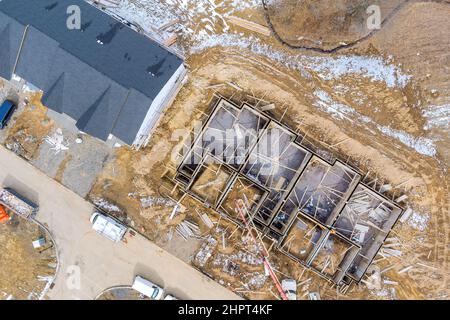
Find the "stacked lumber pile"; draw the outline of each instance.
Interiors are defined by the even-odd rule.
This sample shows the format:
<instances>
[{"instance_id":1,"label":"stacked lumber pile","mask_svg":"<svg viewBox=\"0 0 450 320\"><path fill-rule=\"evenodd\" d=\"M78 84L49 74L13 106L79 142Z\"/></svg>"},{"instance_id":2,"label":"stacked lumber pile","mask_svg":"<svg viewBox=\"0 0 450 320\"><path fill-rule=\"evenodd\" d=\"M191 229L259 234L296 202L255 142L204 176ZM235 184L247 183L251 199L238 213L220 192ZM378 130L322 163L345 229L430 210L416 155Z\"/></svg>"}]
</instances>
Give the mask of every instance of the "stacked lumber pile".
<instances>
[{"instance_id":1,"label":"stacked lumber pile","mask_svg":"<svg viewBox=\"0 0 450 320\"><path fill-rule=\"evenodd\" d=\"M199 226L195 223L185 220L184 220L175 229L178 235L179 235L186 241L191 238L196 239L200 239L200 230Z\"/></svg>"}]
</instances>

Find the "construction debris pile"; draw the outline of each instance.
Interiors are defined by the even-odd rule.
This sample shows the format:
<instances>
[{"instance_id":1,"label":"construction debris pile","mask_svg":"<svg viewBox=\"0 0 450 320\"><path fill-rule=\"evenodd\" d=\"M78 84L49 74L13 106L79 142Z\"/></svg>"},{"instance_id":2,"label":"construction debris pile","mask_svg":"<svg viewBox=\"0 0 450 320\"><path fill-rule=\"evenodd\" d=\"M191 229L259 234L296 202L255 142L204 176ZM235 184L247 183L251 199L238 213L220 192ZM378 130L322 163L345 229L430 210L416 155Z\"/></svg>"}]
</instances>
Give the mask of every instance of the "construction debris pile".
<instances>
[{"instance_id":1,"label":"construction debris pile","mask_svg":"<svg viewBox=\"0 0 450 320\"><path fill-rule=\"evenodd\" d=\"M213 252L216 247L218 243L216 239L213 238L215 237L209 236L203 244L201 248L198 252L195 257L195 259L199 266L203 267L208 261L213 254Z\"/></svg>"},{"instance_id":2,"label":"construction debris pile","mask_svg":"<svg viewBox=\"0 0 450 320\"><path fill-rule=\"evenodd\" d=\"M40 300L45 299L48 291L53 283L58 267L58 263L56 249L52 240L48 233L36 223L32 220L24 219L13 212L9 212L11 216L11 220L0 225L0 250L1 254L0 265L0 300L4 299L9 300L17 299L22 300Z\"/></svg>"},{"instance_id":3,"label":"construction debris pile","mask_svg":"<svg viewBox=\"0 0 450 320\"><path fill-rule=\"evenodd\" d=\"M176 230L177 234L179 235L186 241L191 238L197 239L201 239L200 234L200 229L198 225L189 221L185 220L178 224L178 225L175 230Z\"/></svg>"},{"instance_id":4,"label":"construction debris pile","mask_svg":"<svg viewBox=\"0 0 450 320\"><path fill-rule=\"evenodd\" d=\"M64 141L64 137L61 129L59 127L52 135L44 137L44 141L46 142L52 147L49 149L55 151L55 155L59 154L61 151L65 151L69 149L69 143L68 143Z\"/></svg>"},{"instance_id":5,"label":"construction debris pile","mask_svg":"<svg viewBox=\"0 0 450 320\"><path fill-rule=\"evenodd\" d=\"M13 190L8 188L5 188L0 191L0 204L2 204L11 210L20 215L26 218L33 217L39 208L19 195Z\"/></svg>"}]
</instances>

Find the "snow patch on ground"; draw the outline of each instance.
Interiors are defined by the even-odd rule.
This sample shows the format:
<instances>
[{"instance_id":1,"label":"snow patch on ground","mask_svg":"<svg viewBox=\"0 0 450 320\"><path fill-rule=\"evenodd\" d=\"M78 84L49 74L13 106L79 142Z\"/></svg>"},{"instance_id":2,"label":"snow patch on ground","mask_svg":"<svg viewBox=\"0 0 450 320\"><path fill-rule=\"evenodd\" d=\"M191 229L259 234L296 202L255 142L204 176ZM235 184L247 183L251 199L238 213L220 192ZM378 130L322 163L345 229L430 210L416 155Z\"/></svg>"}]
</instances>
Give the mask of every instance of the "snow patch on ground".
<instances>
[{"instance_id":1,"label":"snow patch on ground","mask_svg":"<svg viewBox=\"0 0 450 320\"><path fill-rule=\"evenodd\" d=\"M122 210L117 206L113 204L112 204L106 200L101 198L94 198L93 201L94 204L101 209L107 212L122 212Z\"/></svg>"},{"instance_id":2,"label":"snow patch on ground","mask_svg":"<svg viewBox=\"0 0 450 320\"><path fill-rule=\"evenodd\" d=\"M421 214L414 211L411 216L408 220L408 225L415 229L420 231L424 231L427 227L427 226L429 219L429 215L427 214Z\"/></svg>"},{"instance_id":3,"label":"snow patch on ground","mask_svg":"<svg viewBox=\"0 0 450 320\"><path fill-rule=\"evenodd\" d=\"M391 64L387 64L381 57L374 57L356 56L329 57L311 57L310 59L314 69L323 80L332 80L340 78L343 76L354 74L358 74L371 79L374 81L384 81L388 87L405 87L411 76L403 74L399 67Z\"/></svg>"},{"instance_id":4,"label":"snow patch on ground","mask_svg":"<svg viewBox=\"0 0 450 320\"><path fill-rule=\"evenodd\" d=\"M409 147L414 149L420 154L432 157L436 155L436 147L433 141L429 139L422 137L417 138L405 132L393 129L385 126L377 125L378 130L384 134L398 140Z\"/></svg>"},{"instance_id":5,"label":"snow patch on ground","mask_svg":"<svg viewBox=\"0 0 450 320\"><path fill-rule=\"evenodd\" d=\"M435 106L431 106L422 112L422 115L426 118L427 122L423 129L428 130L434 128L441 128L447 130L450 128L450 104L444 104L446 105Z\"/></svg>"},{"instance_id":6,"label":"snow patch on ground","mask_svg":"<svg viewBox=\"0 0 450 320\"><path fill-rule=\"evenodd\" d=\"M177 30L185 37L195 41L201 41L206 39L211 35L229 31L229 26L227 22L227 17L235 14L235 12L256 7L261 5L260 0L164 0L123 0L118 8L110 8L109 11L119 16L128 21L139 25L146 31L151 33L155 30L169 22L179 18L181 21L175 25Z\"/></svg>"},{"instance_id":7,"label":"snow patch on ground","mask_svg":"<svg viewBox=\"0 0 450 320\"><path fill-rule=\"evenodd\" d=\"M315 90L314 95L319 99L315 101L314 105L318 107L324 111L330 114L336 118L344 119L345 118L351 120L346 116L351 115L356 113L354 109L346 105L340 103L336 103L329 94L324 91L320 90Z\"/></svg>"},{"instance_id":8,"label":"snow patch on ground","mask_svg":"<svg viewBox=\"0 0 450 320\"><path fill-rule=\"evenodd\" d=\"M150 197L142 198L140 199L141 205L144 209L145 208L156 206L174 206L176 203L172 200L168 198L157 197L149 196Z\"/></svg>"},{"instance_id":9,"label":"snow patch on ground","mask_svg":"<svg viewBox=\"0 0 450 320\"><path fill-rule=\"evenodd\" d=\"M121 5L117 7L108 10L128 21L140 25L145 31L151 32L153 28L157 28L165 23L177 18L175 13L170 10L158 0L142 0L138 1L122 0Z\"/></svg>"},{"instance_id":10,"label":"snow patch on ground","mask_svg":"<svg viewBox=\"0 0 450 320\"><path fill-rule=\"evenodd\" d=\"M22 88L25 93L34 93L40 91L40 89L32 84L28 82L26 82L23 86L23 88Z\"/></svg>"},{"instance_id":11,"label":"snow patch on ground","mask_svg":"<svg viewBox=\"0 0 450 320\"><path fill-rule=\"evenodd\" d=\"M317 73L319 77L325 80L335 80L344 76L356 74L373 81L383 82L390 88L395 87L404 88L411 77L403 73L399 67L388 63L380 57L370 56L358 56L354 55L337 57L313 57L301 54L295 55L288 55L275 50L270 46L262 43L255 37L244 38L235 34L225 34L212 36L191 48L192 53L199 52L207 48L211 48L216 46L231 47L238 47L249 50L256 54L264 56L282 64L289 68L298 70L303 74L308 70Z\"/></svg>"},{"instance_id":12,"label":"snow patch on ground","mask_svg":"<svg viewBox=\"0 0 450 320\"><path fill-rule=\"evenodd\" d=\"M385 135L395 139L412 149L423 155L432 157L435 156L437 151L434 142L430 139L422 137L417 138L403 131L393 129L389 127L378 125L370 118L359 113L354 109L347 105L341 103L335 102L329 94L321 90L315 90L314 94L318 99L312 104L314 105L335 118L340 119L346 119L352 122L355 119L363 123L372 125Z\"/></svg>"},{"instance_id":13,"label":"snow patch on ground","mask_svg":"<svg viewBox=\"0 0 450 320\"><path fill-rule=\"evenodd\" d=\"M261 0L231 0L230 2L230 6L231 6L237 10L243 10L257 7L261 5Z\"/></svg>"}]
</instances>

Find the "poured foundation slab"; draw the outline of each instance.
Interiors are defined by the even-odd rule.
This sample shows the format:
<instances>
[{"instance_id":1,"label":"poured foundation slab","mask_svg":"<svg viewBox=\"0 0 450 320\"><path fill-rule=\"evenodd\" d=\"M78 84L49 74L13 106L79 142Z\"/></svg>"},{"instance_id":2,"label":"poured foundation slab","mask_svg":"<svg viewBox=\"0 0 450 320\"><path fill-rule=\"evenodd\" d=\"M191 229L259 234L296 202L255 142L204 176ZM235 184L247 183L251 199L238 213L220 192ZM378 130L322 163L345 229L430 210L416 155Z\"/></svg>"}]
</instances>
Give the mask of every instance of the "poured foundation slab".
<instances>
[{"instance_id":1,"label":"poured foundation slab","mask_svg":"<svg viewBox=\"0 0 450 320\"><path fill-rule=\"evenodd\" d=\"M247 106L243 106L242 109L233 109L233 113L226 109L220 105L217 113L212 119L202 136L203 140L203 149L209 148L210 152L223 161L237 169L245 162L247 156L254 145L261 131L266 125L268 121Z\"/></svg>"},{"instance_id":2,"label":"poured foundation slab","mask_svg":"<svg viewBox=\"0 0 450 320\"><path fill-rule=\"evenodd\" d=\"M258 183L268 188L283 187L283 184L290 181L300 166L304 157L308 152L292 142L295 140L295 135L272 122L266 132L262 135L255 148L252 152L244 168L243 173L248 177ZM282 176L286 181L279 181Z\"/></svg>"},{"instance_id":3,"label":"poured foundation slab","mask_svg":"<svg viewBox=\"0 0 450 320\"><path fill-rule=\"evenodd\" d=\"M382 197L363 185L359 185L348 201L341 214L335 223L334 226L339 232L355 242L364 243L364 238L363 233L366 228L378 230L387 232L391 229L401 212L401 208L394 204L390 201Z\"/></svg>"},{"instance_id":4,"label":"poured foundation slab","mask_svg":"<svg viewBox=\"0 0 450 320\"><path fill-rule=\"evenodd\" d=\"M296 183L286 202L277 216L274 220L273 227L281 231L285 230L293 215L299 210L326 225L330 226L340 211L345 201L353 190L360 178L358 174L339 162L331 165L317 157L313 157Z\"/></svg>"},{"instance_id":5,"label":"poured foundation slab","mask_svg":"<svg viewBox=\"0 0 450 320\"><path fill-rule=\"evenodd\" d=\"M219 202L219 201L226 191L227 187L231 182L233 175L232 171L216 162L205 161L195 175L190 191L209 204L214 205Z\"/></svg>"},{"instance_id":6,"label":"poured foundation slab","mask_svg":"<svg viewBox=\"0 0 450 320\"><path fill-rule=\"evenodd\" d=\"M269 194L255 217L265 224L269 224L276 210L295 180L301 172L311 156L310 152L304 149L294 142L296 136L275 123L271 123L269 127L261 137L251 154L242 171L248 178L270 190Z\"/></svg>"},{"instance_id":7,"label":"poured foundation slab","mask_svg":"<svg viewBox=\"0 0 450 320\"><path fill-rule=\"evenodd\" d=\"M226 195L220 206L219 205L218 210L226 214L231 218L238 221L241 221L241 218L235 209L236 206L235 202L240 199L243 200L246 207L246 210L249 215L253 215L259 207L262 202L267 195L267 191L261 188L249 180L242 176L238 176Z\"/></svg>"},{"instance_id":8,"label":"poured foundation slab","mask_svg":"<svg viewBox=\"0 0 450 320\"><path fill-rule=\"evenodd\" d=\"M334 234L330 234L318 250L311 262L311 266L320 273L330 278L334 278L339 272L342 277L348 268L351 260L345 258L353 259L359 250L360 249L349 242Z\"/></svg>"},{"instance_id":9,"label":"poured foundation slab","mask_svg":"<svg viewBox=\"0 0 450 320\"><path fill-rule=\"evenodd\" d=\"M318 245L323 237L326 236L327 230L311 220L309 218L299 215L295 220L281 244L280 249L295 259L305 264L307 263L308 259L315 249L316 245Z\"/></svg>"},{"instance_id":10,"label":"poured foundation slab","mask_svg":"<svg viewBox=\"0 0 450 320\"><path fill-rule=\"evenodd\" d=\"M346 204L333 226L334 229L345 237L361 246L361 250L352 265L349 274L356 279L359 280L382 245L385 239L402 211L402 209L393 203L363 185L359 185Z\"/></svg>"}]
</instances>

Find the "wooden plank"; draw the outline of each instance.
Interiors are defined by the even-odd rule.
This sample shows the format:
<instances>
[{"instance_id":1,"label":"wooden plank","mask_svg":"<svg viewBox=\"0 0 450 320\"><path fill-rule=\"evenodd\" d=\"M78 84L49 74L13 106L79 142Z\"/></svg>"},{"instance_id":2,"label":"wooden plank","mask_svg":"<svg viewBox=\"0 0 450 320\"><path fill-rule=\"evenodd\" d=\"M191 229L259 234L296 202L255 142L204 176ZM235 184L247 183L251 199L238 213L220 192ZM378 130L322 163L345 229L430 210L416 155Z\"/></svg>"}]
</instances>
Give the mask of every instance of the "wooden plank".
<instances>
[{"instance_id":1,"label":"wooden plank","mask_svg":"<svg viewBox=\"0 0 450 320\"><path fill-rule=\"evenodd\" d=\"M414 211L410 208L407 208L405 212L402 215L400 219L399 219L401 223L405 223L409 218L413 212Z\"/></svg>"},{"instance_id":2,"label":"wooden plank","mask_svg":"<svg viewBox=\"0 0 450 320\"><path fill-rule=\"evenodd\" d=\"M265 36L270 36L271 34L270 30L268 27L240 18L232 16L228 18L228 21L233 24L241 27L251 31L256 32Z\"/></svg>"},{"instance_id":3,"label":"wooden plank","mask_svg":"<svg viewBox=\"0 0 450 320\"><path fill-rule=\"evenodd\" d=\"M209 217L205 212L202 216L202 219L207 226L207 227L211 229L214 226L213 223Z\"/></svg>"},{"instance_id":4,"label":"wooden plank","mask_svg":"<svg viewBox=\"0 0 450 320\"><path fill-rule=\"evenodd\" d=\"M171 26L172 26L177 23L180 22L180 19L176 19L172 20L160 26L159 25L158 31L161 31L170 27Z\"/></svg>"},{"instance_id":5,"label":"wooden plank","mask_svg":"<svg viewBox=\"0 0 450 320\"><path fill-rule=\"evenodd\" d=\"M172 34L169 38L165 39L163 43L165 46L169 47L171 46L177 42L177 36L176 34Z\"/></svg>"}]
</instances>

